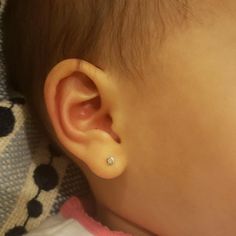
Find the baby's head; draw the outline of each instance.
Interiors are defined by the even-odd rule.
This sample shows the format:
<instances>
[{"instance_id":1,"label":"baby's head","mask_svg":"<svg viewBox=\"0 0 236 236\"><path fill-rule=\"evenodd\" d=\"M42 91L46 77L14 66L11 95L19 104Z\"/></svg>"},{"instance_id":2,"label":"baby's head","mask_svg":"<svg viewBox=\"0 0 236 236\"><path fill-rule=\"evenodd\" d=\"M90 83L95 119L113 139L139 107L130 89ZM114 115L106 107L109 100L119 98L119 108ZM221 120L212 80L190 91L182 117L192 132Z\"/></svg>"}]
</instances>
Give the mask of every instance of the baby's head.
<instances>
[{"instance_id":1,"label":"baby's head","mask_svg":"<svg viewBox=\"0 0 236 236\"><path fill-rule=\"evenodd\" d=\"M114 229L123 229L136 235L196 236L222 235L233 236L236 232L235 220L236 216L236 144L236 40L236 3L232 0L220 1L150 0L83 0L23 0L15 0L8 3L5 16L5 54L9 78L13 85L25 93L34 111L40 119L53 139L69 157L77 163L86 175L96 199L100 219Z\"/></svg>"}]
</instances>

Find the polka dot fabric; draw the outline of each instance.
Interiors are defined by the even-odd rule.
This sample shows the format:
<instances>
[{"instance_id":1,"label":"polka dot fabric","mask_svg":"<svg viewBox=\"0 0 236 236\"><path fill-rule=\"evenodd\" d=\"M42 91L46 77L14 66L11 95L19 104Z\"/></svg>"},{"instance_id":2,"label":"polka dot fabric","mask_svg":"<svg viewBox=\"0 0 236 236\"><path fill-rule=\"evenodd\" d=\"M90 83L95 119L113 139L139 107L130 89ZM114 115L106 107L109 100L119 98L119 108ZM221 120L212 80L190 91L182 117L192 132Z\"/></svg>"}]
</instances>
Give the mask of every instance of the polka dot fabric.
<instances>
[{"instance_id":1,"label":"polka dot fabric","mask_svg":"<svg viewBox=\"0 0 236 236\"><path fill-rule=\"evenodd\" d=\"M49 216L57 213L61 205L71 196L86 196L89 192L89 187L80 169L66 157L60 154L57 149L51 145L46 137L39 130L29 112L23 96L15 92L6 89L6 75L2 58L1 17L0 20L0 236L20 236L36 227ZM4 8L5 1L0 1L0 17Z\"/></svg>"}]
</instances>

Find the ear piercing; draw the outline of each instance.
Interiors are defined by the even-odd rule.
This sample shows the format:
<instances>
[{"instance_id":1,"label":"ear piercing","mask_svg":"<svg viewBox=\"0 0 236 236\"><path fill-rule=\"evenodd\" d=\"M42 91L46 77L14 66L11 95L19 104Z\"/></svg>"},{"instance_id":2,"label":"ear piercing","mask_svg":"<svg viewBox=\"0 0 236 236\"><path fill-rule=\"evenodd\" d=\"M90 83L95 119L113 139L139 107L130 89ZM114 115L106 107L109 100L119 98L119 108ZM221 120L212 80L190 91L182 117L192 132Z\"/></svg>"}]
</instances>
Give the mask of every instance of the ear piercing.
<instances>
[{"instance_id":1,"label":"ear piercing","mask_svg":"<svg viewBox=\"0 0 236 236\"><path fill-rule=\"evenodd\" d=\"M107 158L106 161L109 166L112 166L115 162L115 157L111 156Z\"/></svg>"}]
</instances>

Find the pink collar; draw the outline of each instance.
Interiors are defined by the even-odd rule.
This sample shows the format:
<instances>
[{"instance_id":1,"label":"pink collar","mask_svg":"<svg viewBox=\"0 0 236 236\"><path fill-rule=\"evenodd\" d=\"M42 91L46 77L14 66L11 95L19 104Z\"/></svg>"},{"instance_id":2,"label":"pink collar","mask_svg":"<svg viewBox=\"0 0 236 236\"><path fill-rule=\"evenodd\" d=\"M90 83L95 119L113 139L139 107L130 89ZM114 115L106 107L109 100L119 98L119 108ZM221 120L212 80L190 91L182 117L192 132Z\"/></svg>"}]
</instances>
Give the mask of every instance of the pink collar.
<instances>
[{"instance_id":1,"label":"pink collar","mask_svg":"<svg viewBox=\"0 0 236 236\"><path fill-rule=\"evenodd\" d=\"M112 231L106 226L102 225L102 224L91 217L86 213L82 204L80 200L76 197L72 197L64 203L60 210L61 213L64 218L72 218L76 220L92 234L96 235L97 236L131 236L133 235L129 234L117 231Z\"/></svg>"}]
</instances>

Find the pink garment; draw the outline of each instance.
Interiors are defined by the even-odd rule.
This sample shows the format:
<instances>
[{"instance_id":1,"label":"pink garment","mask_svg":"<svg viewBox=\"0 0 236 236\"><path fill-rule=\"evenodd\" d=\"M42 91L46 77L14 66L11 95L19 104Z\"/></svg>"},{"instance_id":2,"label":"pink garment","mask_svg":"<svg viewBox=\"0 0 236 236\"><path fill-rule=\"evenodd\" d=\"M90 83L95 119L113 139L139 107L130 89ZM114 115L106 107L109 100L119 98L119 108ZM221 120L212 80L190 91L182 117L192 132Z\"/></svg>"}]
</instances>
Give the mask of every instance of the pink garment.
<instances>
[{"instance_id":1,"label":"pink garment","mask_svg":"<svg viewBox=\"0 0 236 236\"><path fill-rule=\"evenodd\" d=\"M133 235L129 234L117 231L111 231L108 227L103 225L99 222L98 222L87 214L85 211L83 206L80 200L76 197L71 197L70 199L65 202L60 211L61 215L65 218L71 218L76 220L85 228L92 234L98 236L131 236Z\"/></svg>"}]
</instances>

